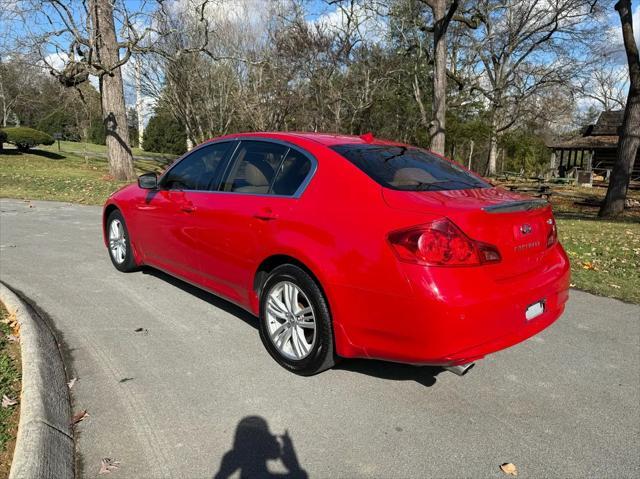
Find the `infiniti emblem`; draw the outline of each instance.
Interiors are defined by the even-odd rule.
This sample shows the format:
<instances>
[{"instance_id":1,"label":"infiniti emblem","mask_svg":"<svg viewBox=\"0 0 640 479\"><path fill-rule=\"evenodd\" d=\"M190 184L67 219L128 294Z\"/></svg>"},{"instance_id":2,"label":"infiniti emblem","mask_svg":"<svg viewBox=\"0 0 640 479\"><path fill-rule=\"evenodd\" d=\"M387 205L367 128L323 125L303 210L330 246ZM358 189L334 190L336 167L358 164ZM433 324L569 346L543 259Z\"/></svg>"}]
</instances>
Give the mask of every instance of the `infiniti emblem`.
<instances>
[{"instance_id":1,"label":"infiniti emblem","mask_svg":"<svg viewBox=\"0 0 640 479\"><path fill-rule=\"evenodd\" d=\"M532 229L531 225L527 224L523 224L520 228L521 233L524 235L531 233Z\"/></svg>"}]
</instances>

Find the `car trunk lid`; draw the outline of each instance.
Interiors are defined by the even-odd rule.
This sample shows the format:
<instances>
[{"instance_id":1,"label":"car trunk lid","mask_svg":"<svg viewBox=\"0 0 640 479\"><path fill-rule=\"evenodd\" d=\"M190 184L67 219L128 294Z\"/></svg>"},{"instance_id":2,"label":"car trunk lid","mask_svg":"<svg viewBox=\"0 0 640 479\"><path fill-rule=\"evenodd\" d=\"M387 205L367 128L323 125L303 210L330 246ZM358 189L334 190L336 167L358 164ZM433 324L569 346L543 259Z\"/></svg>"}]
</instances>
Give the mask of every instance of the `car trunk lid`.
<instances>
[{"instance_id":1,"label":"car trunk lid","mask_svg":"<svg viewBox=\"0 0 640 479\"><path fill-rule=\"evenodd\" d=\"M396 209L446 217L450 219L472 239L491 244L497 247L503 259L499 263L485 266L495 279L502 280L530 272L540 264L547 250L547 239L554 225L551 207L547 201L523 196L497 188L485 188L423 192L394 190L383 188L383 197L389 206Z\"/></svg>"}]
</instances>

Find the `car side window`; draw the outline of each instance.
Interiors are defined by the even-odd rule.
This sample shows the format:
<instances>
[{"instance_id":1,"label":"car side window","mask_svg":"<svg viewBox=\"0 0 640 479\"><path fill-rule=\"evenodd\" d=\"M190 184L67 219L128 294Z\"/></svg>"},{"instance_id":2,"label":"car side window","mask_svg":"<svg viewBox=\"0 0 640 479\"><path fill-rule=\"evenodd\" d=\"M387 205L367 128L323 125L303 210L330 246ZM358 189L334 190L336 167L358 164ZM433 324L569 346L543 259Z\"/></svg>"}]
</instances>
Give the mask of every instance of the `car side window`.
<instances>
[{"instance_id":1,"label":"car side window","mask_svg":"<svg viewBox=\"0 0 640 479\"><path fill-rule=\"evenodd\" d=\"M166 189L175 190L195 190L206 191L218 189L217 188L223 168L223 160L233 144L232 142L225 142L204 146L198 149L184 158L167 173L163 179L161 186Z\"/></svg>"},{"instance_id":2,"label":"car side window","mask_svg":"<svg viewBox=\"0 0 640 479\"><path fill-rule=\"evenodd\" d=\"M256 194L269 194L275 177L280 168L289 148L279 144L261 141L242 141L236 152L234 164L223 185L223 190L232 192Z\"/></svg>"},{"instance_id":3,"label":"car side window","mask_svg":"<svg viewBox=\"0 0 640 479\"><path fill-rule=\"evenodd\" d=\"M290 196L295 194L308 175L311 169L311 161L301 153L295 150L290 149L281 166L277 174L272 187L272 192L277 195L283 195Z\"/></svg>"}]
</instances>

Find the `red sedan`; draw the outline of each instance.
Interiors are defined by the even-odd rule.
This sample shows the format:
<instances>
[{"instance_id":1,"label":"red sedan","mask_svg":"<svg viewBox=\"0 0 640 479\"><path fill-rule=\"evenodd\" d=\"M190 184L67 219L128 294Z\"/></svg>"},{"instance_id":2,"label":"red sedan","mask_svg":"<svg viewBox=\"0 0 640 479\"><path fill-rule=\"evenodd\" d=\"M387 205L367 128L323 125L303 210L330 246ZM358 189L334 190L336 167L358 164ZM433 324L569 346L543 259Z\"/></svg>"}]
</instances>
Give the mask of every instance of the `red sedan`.
<instances>
[{"instance_id":1,"label":"red sedan","mask_svg":"<svg viewBox=\"0 0 640 479\"><path fill-rule=\"evenodd\" d=\"M568 297L569 261L558 239L550 204L499 189L462 167L428 151L402 144L363 137L304 133L249 133L222 137L206 142L179 159L160 177L150 173L112 195L104 206L104 237L114 266L121 271L130 271L147 264L227 299L258 316L261 341L275 360L290 371L308 376L331 367L338 357L361 357L424 365L440 365L461 374L478 359L531 337L553 323L562 313Z\"/></svg>"}]
</instances>

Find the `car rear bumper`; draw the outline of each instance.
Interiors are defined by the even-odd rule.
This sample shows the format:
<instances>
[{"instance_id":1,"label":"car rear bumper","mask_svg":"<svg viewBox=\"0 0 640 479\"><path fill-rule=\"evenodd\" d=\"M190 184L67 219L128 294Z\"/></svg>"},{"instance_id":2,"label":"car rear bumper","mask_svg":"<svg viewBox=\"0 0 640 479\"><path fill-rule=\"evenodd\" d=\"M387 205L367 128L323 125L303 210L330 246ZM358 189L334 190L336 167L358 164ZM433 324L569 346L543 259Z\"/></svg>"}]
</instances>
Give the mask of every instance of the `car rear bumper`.
<instances>
[{"instance_id":1,"label":"car rear bumper","mask_svg":"<svg viewBox=\"0 0 640 479\"><path fill-rule=\"evenodd\" d=\"M547 254L543 263L535 270L524 275L506 279L495 279L488 268L428 268L411 264L402 264L400 268L405 280L411 285L411 296L394 294L393 280L389 278L387 292L364 291L346 287L333 288L342 307L339 310L343 341L337 345L338 353L348 357L365 357L416 364L449 366L467 363L516 344L542 331L559 318L567 301L570 275L568 259L561 246L557 245ZM540 315L528 321L525 316L526 308L537 301L545 301L545 311Z\"/></svg>"}]
</instances>

